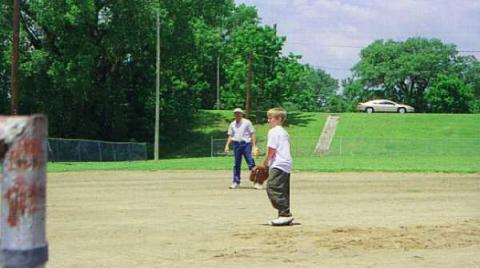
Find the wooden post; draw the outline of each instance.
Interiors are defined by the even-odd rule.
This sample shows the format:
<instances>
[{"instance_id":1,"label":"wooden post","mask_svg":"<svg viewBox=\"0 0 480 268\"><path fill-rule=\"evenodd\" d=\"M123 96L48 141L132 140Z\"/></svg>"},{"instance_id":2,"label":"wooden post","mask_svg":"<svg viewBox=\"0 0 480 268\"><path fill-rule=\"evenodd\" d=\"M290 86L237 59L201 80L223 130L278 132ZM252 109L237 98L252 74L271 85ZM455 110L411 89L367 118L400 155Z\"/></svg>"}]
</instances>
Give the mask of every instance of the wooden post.
<instances>
[{"instance_id":1,"label":"wooden post","mask_svg":"<svg viewBox=\"0 0 480 268\"><path fill-rule=\"evenodd\" d=\"M19 28L20 6L20 0L14 0L13 5L13 20L12 27L13 33L12 54L11 77L11 85L10 89L11 97L11 115L17 115L17 90L18 86L17 79L18 64L19 58Z\"/></svg>"},{"instance_id":2,"label":"wooden post","mask_svg":"<svg viewBox=\"0 0 480 268\"><path fill-rule=\"evenodd\" d=\"M248 67L247 74L246 94L246 117L249 118L251 110L251 86L253 78L252 62L253 60L253 53L254 52L250 51L247 62Z\"/></svg>"},{"instance_id":3,"label":"wooden post","mask_svg":"<svg viewBox=\"0 0 480 268\"><path fill-rule=\"evenodd\" d=\"M216 102L217 110L220 110L220 56L217 56L217 75L216 80L217 98Z\"/></svg>"},{"instance_id":4,"label":"wooden post","mask_svg":"<svg viewBox=\"0 0 480 268\"><path fill-rule=\"evenodd\" d=\"M159 115L160 93L160 11L158 8L157 13L157 47L156 70L156 93L155 116L155 124L154 145L154 160L158 160L159 158Z\"/></svg>"}]
</instances>

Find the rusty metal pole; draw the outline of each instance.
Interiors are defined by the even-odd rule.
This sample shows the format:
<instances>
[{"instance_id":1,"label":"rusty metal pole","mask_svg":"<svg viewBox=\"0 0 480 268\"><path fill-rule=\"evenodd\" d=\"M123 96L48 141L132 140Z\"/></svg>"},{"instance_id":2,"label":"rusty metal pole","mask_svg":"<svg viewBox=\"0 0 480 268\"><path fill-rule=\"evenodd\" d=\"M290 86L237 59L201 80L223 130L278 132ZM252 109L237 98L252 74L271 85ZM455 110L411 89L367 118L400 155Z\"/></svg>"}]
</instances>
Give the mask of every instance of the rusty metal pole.
<instances>
[{"instance_id":1,"label":"rusty metal pole","mask_svg":"<svg viewBox=\"0 0 480 268\"><path fill-rule=\"evenodd\" d=\"M18 86L17 79L18 64L19 58L19 28L20 6L20 0L14 0L13 5L13 19L12 28L13 32L12 49L12 53L11 76L11 84L10 88L11 98L11 115L17 115L17 90Z\"/></svg>"},{"instance_id":2,"label":"rusty metal pole","mask_svg":"<svg viewBox=\"0 0 480 268\"><path fill-rule=\"evenodd\" d=\"M3 171L0 230L1 266L7 268L16 268L23 267L27 268L42 267L48 261L48 247L45 234L46 220L46 189L47 137L47 118L42 115L34 115L30 116L16 116L10 117L0 116L0 156L3 160Z\"/></svg>"}]
</instances>

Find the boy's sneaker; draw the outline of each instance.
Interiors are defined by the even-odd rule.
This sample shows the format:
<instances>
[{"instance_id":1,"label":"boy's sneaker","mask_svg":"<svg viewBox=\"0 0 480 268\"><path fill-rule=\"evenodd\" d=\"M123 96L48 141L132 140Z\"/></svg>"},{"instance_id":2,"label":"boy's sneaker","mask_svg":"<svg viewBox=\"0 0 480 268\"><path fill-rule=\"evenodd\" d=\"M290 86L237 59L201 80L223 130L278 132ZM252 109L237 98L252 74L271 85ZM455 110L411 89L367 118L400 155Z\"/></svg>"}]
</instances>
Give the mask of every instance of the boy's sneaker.
<instances>
[{"instance_id":1,"label":"boy's sneaker","mask_svg":"<svg viewBox=\"0 0 480 268\"><path fill-rule=\"evenodd\" d=\"M230 186L229 188L231 189L235 189L239 187L239 183L235 182L233 182Z\"/></svg>"},{"instance_id":2,"label":"boy's sneaker","mask_svg":"<svg viewBox=\"0 0 480 268\"><path fill-rule=\"evenodd\" d=\"M255 183L253 187L257 190L263 190L263 186L261 184L257 183Z\"/></svg>"},{"instance_id":3,"label":"boy's sneaker","mask_svg":"<svg viewBox=\"0 0 480 268\"><path fill-rule=\"evenodd\" d=\"M294 218L292 217L279 217L276 219L272 220L268 222L269 225L276 226L280 226L289 225L293 222Z\"/></svg>"}]
</instances>

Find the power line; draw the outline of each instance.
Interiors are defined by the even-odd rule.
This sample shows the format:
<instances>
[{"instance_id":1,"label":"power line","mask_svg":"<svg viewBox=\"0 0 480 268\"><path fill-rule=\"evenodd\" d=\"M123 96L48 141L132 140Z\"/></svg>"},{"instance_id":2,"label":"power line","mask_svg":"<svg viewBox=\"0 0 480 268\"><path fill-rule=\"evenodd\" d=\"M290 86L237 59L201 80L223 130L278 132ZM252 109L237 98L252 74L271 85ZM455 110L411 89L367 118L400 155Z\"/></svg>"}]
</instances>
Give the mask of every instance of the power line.
<instances>
[{"instance_id":1,"label":"power line","mask_svg":"<svg viewBox=\"0 0 480 268\"><path fill-rule=\"evenodd\" d=\"M366 48L361 46L345 45L320 45L315 47L331 47L346 48L350 48L361 49ZM287 41L288 44L292 44L309 45L313 45L313 43L294 42L289 42Z\"/></svg>"},{"instance_id":2,"label":"power line","mask_svg":"<svg viewBox=\"0 0 480 268\"><path fill-rule=\"evenodd\" d=\"M308 31L298 32L287 34L290 36L304 36L306 35L310 37L313 34L330 33L339 34L337 33L351 34L357 36L369 37L390 36L388 37L397 36L404 36L408 37L414 35L419 35L419 33L392 32L371 32L369 33L351 30L316 30L314 31ZM422 32L421 34L426 36L445 35L466 36L475 35L479 34L475 32L438 32Z\"/></svg>"},{"instance_id":3,"label":"power line","mask_svg":"<svg viewBox=\"0 0 480 268\"><path fill-rule=\"evenodd\" d=\"M323 69L327 70L346 71L351 71L352 67L339 67L333 66L315 65L308 63L306 63L306 64L315 68ZM318 46L321 47L330 47L349 48L356 48L361 49L366 47L353 46L345 45L327 45L325 46ZM470 53L480 53L480 50L459 50L459 52ZM266 58L275 58L275 56L269 56L257 53L255 53L255 56L258 56ZM298 43L301 44L306 44L304 43Z\"/></svg>"},{"instance_id":4,"label":"power line","mask_svg":"<svg viewBox=\"0 0 480 268\"><path fill-rule=\"evenodd\" d=\"M345 45L321 45L315 47L324 47L343 48L347 48L358 49L362 49L366 48L365 46L361 46ZM480 50L458 50L458 52L467 53L480 53ZM288 44L292 44L307 45L314 45L313 43L297 42L289 42L287 41Z\"/></svg>"},{"instance_id":5,"label":"power line","mask_svg":"<svg viewBox=\"0 0 480 268\"><path fill-rule=\"evenodd\" d=\"M314 65L307 63L306 64L308 65L317 68L325 69L338 70L350 70L350 68L344 67L334 67L324 66ZM256 53L253 55L267 58L276 58L274 57L265 55Z\"/></svg>"},{"instance_id":6,"label":"power line","mask_svg":"<svg viewBox=\"0 0 480 268\"><path fill-rule=\"evenodd\" d=\"M308 64L311 66L316 68L325 69L333 70L350 71L351 69L352 68L340 67L334 67L318 65L314 65Z\"/></svg>"}]
</instances>

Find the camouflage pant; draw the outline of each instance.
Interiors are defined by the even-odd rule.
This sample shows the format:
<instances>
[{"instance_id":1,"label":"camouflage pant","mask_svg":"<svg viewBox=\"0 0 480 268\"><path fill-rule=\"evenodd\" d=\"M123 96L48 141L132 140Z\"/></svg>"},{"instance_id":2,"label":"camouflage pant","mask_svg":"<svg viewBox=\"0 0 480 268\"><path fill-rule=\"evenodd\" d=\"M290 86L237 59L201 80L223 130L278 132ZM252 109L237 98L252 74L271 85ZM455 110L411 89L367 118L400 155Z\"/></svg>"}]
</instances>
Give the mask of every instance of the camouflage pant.
<instances>
[{"instance_id":1,"label":"camouflage pant","mask_svg":"<svg viewBox=\"0 0 480 268\"><path fill-rule=\"evenodd\" d=\"M293 215L290 212L290 174L276 168L270 169L269 176L267 182L267 193L273 207L278 210L278 215L282 217L289 217Z\"/></svg>"}]
</instances>

